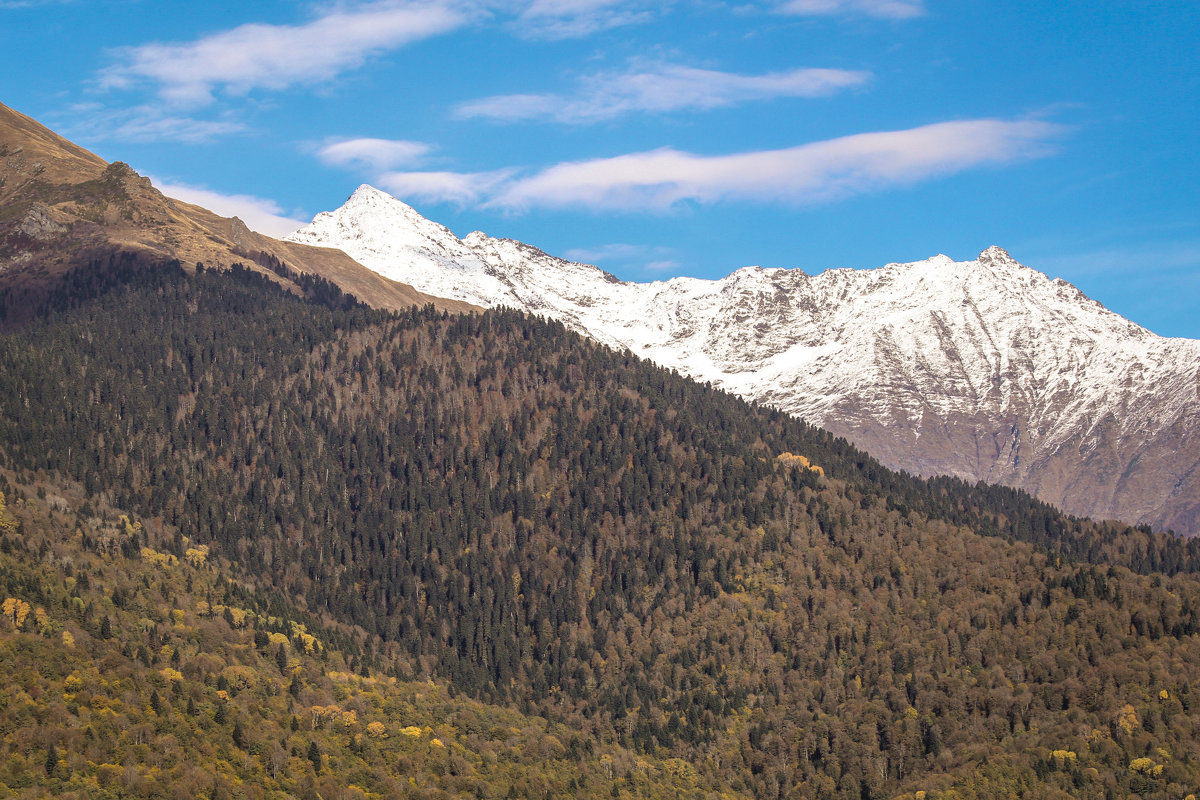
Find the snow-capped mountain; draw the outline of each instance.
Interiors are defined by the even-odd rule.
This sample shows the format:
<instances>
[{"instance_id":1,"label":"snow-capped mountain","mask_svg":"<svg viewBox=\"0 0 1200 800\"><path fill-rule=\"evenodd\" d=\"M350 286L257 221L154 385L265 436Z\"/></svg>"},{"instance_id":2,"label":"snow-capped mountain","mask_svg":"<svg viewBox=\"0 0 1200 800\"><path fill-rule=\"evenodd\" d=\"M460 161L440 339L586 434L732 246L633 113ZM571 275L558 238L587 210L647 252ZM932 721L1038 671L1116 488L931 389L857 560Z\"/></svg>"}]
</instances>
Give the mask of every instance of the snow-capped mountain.
<instances>
[{"instance_id":1,"label":"snow-capped mountain","mask_svg":"<svg viewBox=\"0 0 1200 800\"><path fill-rule=\"evenodd\" d=\"M1021 265L1000 248L988 248L975 261L956 262L945 256L868 270L833 269L812 277L800 270L743 268L718 281L684 278L648 283L624 282L596 267L562 260L518 242L472 233L462 239L382 191L364 185L338 210L321 214L288 240L341 249L368 268L429 294L489 307L505 305L552 317L587 335L733 392L798 415L852 440L895 468L927 475L940 473L1022 487L1072 513L1200 532L1200 341L1162 338L1104 308L1071 285Z\"/></svg>"}]
</instances>

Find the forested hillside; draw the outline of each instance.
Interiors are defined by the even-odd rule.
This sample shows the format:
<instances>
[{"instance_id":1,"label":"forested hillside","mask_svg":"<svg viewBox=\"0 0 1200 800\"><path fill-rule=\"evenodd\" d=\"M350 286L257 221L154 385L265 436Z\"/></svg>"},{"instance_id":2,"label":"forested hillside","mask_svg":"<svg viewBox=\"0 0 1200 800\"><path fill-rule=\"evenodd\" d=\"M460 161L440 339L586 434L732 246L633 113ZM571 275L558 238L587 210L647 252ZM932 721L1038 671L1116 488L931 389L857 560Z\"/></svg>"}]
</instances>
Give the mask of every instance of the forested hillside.
<instances>
[{"instance_id":1,"label":"forested hillside","mask_svg":"<svg viewBox=\"0 0 1200 800\"><path fill-rule=\"evenodd\" d=\"M1200 783L1200 697L1188 681L1200 656L1198 543L1066 517L1016 491L894 474L840 440L779 413L759 409L568 333L562 326L506 311L452 317L429 309L394 315L336 303L308 304L248 272L190 274L167 264L0 339L0 436L6 464L24 484L59 476L80 482L89 506L123 507L163 534L157 550L182 560L199 543L227 562L245 595L293 604L319 624L361 633L357 668L406 680L447 680L456 692L568 725L587 741L689 762L705 785L770 798L1011 797L1182 797ZM635 790L613 782L614 797Z\"/></svg>"},{"instance_id":2,"label":"forested hillside","mask_svg":"<svg viewBox=\"0 0 1200 800\"><path fill-rule=\"evenodd\" d=\"M650 758L513 711L477 703L441 683L401 681L368 668L359 635L325 627L285 604L243 590L230 579L229 568L202 545L186 548L181 558L161 549L164 530L84 500L74 486L15 487L1 474L0 482L16 502L0 501L0 665L0 729L5 753L0 765L0 796L11 797L317 798L574 797L610 798L614 784L630 797L661 798L708 794L716 787L682 762Z\"/></svg>"}]
</instances>

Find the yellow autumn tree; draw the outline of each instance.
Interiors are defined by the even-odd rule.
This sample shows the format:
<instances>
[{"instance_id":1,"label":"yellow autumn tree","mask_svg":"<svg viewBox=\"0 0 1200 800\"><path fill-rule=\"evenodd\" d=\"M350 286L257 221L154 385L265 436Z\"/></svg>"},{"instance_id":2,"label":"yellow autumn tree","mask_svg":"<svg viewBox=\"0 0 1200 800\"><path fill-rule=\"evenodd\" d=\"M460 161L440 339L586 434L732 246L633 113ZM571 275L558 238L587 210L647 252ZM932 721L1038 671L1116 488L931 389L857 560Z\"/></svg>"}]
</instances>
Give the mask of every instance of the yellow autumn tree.
<instances>
[{"instance_id":1,"label":"yellow autumn tree","mask_svg":"<svg viewBox=\"0 0 1200 800\"><path fill-rule=\"evenodd\" d=\"M1130 762L1129 769L1132 772L1137 772L1156 777L1160 776L1163 771L1163 765L1157 764L1151 759L1147 757L1140 757Z\"/></svg>"},{"instance_id":2,"label":"yellow autumn tree","mask_svg":"<svg viewBox=\"0 0 1200 800\"><path fill-rule=\"evenodd\" d=\"M140 553L142 558L148 562L161 567L166 567L171 566L177 563L178 559L172 554L160 552L148 547L142 547Z\"/></svg>"},{"instance_id":3,"label":"yellow autumn tree","mask_svg":"<svg viewBox=\"0 0 1200 800\"><path fill-rule=\"evenodd\" d=\"M17 520L7 511L6 499L4 494L0 491L0 532L14 532L17 526Z\"/></svg>"},{"instance_id":4,"label":"yellow autumn tree","mask_svg":"<svg viewBox=\"0 0 1200 800\"><path fill-rule=\"evenodd\" d=\"M118 518L122 524L126 536L132 537L141 533L143 529L141 521L131 521L127 515L123 514Z\"/></svg>"},{"instance_id":5,"label":"yellow autumn tree","mask_svg":"<svg viewBox=\"0 0 1200 800\"><path fill-rule=\"evenodd\" d=\"M194 566L199 567L205 564L209 553L209 549L207 545L198 545L198 546L187 549L185 553L185 559Z\"/></svg>"},{"instance_id":6,"label":"yellow autumn tree","mask_svg":"<svg viewBox=\"0 0 1200 800\"><path fill-rule=\"evenodd\" d=\"M311 709L311 725L312 729L316 729L321 726L327 721L331 721L336 718L342 718L343 713L341 708L336 705L323 706L315 705ZM357 721L356 714L353 718L356 723ZM347 712L352 714L355 712Z\"/></svg>"},{"instance_id":7,"label":"yellow autumn tree","mask_svg":"<svg viewBox=\"0 0 1200 800\"><path fill-rule=\"evenodd\" d=\"M30 604L18 598L8 597L0 608L3 612L4 616L12 622L15 628L21 629L26 618L31 610Z\"/></svg>"},{"instance_id":8,"label":"yellow autumn tree","mask_svg":"<svg viewBox=\"0 0 1200 800\"><path fill-rule=\"evenodd\" d=\"M787 466L800 466L819 475L824 476L824 469L818 465L812 464L807 457L801 454L794 454L790 452L783 452L776 457L776 461Z\"/></svg>"},{"instance_id":9,"label":"yellow autumn tree","mask_svg":"<svg viewBox=\"0 0 1200 800\"><path fill-rule=\"evenodd\" d=\"M1060 768L1076 762L1077 758L1077 754L1073 751L1062 749L1051 750L1050 756L1051 760Z\"/></svg>"},{"instance_id":10,"label":"yellow autumn tree","mask_svg":"<svg viewBox=\"0 0 1200 800\"><path fill-rule=\"evenodd\" d=\"M1127 704L1122 707L1117 719L1117 725L1126 735L1130 735L1134 729L1140 726L1140 722L1136 711L1132 705Z\"/></svg>"}]
</instances>

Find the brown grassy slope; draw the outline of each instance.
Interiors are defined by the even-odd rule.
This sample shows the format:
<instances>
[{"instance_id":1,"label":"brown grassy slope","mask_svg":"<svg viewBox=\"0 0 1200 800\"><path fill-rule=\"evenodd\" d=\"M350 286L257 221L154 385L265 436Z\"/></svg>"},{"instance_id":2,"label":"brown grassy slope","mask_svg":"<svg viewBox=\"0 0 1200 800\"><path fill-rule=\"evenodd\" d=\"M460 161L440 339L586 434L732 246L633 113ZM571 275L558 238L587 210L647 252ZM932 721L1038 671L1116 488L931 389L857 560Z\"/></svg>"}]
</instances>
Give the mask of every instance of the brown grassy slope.
<instances>
[{"instance_id":1,"label":"brown grassy slope","mask_svg":"<svg viewBox=\"0 0 1200 800\"><path fill-rule=\"evenodd\" d=\"M29 180L38 179L51 183L76 183L98 177L107 165L100 157L64 139L25 115L0 104L0 155L3 159L3 179L0 183L0 201L6 202Z\"/></svg>"},{"instance_id":2,"label":"brown grassy slope","mask_svg":"<svg viewBox=\"0 0 1200 800\"><path fill-rule=\"evenodd\" d=\"M224 269L234 264L281 264L291 272L319 275L373 307L396 310L429 303L449 311L470 310L471 306L426 295L367 269L339 250L282 242L251 230L239 219L222 217L206 209L165 196L123 162L109 163L50 131L27 116L0 104L0 290L7 289L17 317L31 313L40 295L53 290L73 269L118 253L131 254L143 265L177 259L189 269L197 263Z\"/></svg>"}]
</instances>

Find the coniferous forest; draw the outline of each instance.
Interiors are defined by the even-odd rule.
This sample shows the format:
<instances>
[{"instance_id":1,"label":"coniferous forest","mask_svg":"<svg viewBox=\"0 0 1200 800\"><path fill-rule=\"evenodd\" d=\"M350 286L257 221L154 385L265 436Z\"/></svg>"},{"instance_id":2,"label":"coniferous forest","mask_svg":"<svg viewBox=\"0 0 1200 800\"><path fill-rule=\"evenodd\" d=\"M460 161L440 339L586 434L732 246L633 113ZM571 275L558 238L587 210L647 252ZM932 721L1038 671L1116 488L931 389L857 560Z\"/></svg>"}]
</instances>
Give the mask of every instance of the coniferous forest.
<instances>
[{"instance_id":1,"label":"coniferous forest","mask_svg":"<svg viewBox=\"0 0 1200 800\"><path fill-rule=\"evenodd\" d=\"M187 763L207 764L218 781L187 786L203 797L371 797L746 796L762 798L1183 798L1200 786L1200 687L1190 683L1200 656L1200 551L1196 543L1121 525L1070 518L1016 490L893 473L846 443L791 417L738 400L572 334L559 324L505 311L458 315L417 308L398 314L368 310L326 285L299 298L244 268L220 273L165 264L63 289L36 320L0 337L0 489L8 493L0 593L13 601L0 624L8 686L0 703L0 781L18 796L173 797Z\"/></svg>"}]
</instances>

